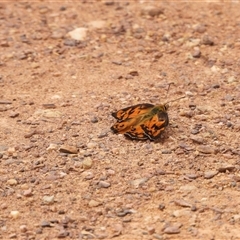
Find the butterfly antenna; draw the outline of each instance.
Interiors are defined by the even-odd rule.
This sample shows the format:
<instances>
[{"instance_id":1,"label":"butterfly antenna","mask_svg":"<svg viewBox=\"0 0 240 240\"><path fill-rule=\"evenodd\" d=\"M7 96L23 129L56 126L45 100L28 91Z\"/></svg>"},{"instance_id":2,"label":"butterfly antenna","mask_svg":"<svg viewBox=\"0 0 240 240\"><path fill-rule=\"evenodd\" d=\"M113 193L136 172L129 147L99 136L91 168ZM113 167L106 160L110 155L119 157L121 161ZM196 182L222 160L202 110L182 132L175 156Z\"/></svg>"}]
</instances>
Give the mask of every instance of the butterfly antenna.
<instances>
[{"instance_id":1,"label":"butterfly antenna","mask_svg":"<svg viewBox=\"0 0 240 240\"><path fill-rule=\"evenodd\" d=\"M171 100L165 103L165 105L169 103L174 102L178 100L186 97L187 96L182 96L173 100Z\"/></svg>"},{"instance_id":2,"label":"butterfly antenna","mask_svg":"<svg viewBox=\"0 0 240 240\"><path fill-rule=\"evenodd\" d=\"M175 83L174 82L170 82L168 85L168 87L166 95L166 100L168 97L168 95L170 88L171 85Z\"/></svg>"}]
</instances>

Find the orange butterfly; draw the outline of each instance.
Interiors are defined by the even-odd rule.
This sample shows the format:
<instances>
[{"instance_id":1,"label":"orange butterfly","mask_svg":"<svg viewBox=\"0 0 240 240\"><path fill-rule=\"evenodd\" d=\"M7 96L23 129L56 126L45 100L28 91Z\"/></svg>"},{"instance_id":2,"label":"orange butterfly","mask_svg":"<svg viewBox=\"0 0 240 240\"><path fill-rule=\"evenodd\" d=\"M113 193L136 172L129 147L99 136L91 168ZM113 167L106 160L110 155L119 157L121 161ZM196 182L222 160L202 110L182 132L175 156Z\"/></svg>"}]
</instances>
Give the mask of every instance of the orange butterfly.
<instances>
[{"instance_id":1,"label":"orange butterfly","mask_svg":"<svg viewBox=\"0 0 240 240\"><path fill-rule=\"evenodd\" d=\"M139 104L122 109L116 112L112 113L112 116L118 120L110 129L115 133L119 133L129 137L133 139L142 140L150 139L151 140L155 140L159 138L161 134L168 125L169 124L169 120L167 112L168 108L168 103L178 100L184 97L184 96L177 99L168 102L164 104L155 105L147 103Z\"/></svg>"}]
</instances>

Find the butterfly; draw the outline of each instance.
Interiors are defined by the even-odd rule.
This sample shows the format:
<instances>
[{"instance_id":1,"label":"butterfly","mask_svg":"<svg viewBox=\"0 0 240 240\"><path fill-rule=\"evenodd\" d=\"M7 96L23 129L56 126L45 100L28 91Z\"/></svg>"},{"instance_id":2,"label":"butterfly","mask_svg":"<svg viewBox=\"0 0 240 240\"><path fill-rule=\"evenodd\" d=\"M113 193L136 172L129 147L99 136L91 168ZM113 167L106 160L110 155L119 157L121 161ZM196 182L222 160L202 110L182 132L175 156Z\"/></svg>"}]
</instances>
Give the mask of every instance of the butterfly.
<instances>
[{"instance_id":1,"label":"butterfly","mask_svg":"<svg viewBox=\"0 0 240 240\"><path fill-rule=\"evenodd\" d=\"M127 107L112 113L112 116L118 120L110 129L115 133L123 134L128 137L132 139L141 140L145 140L149 139L153 141L159 139L159 138L164 130L169 124L169 120L167 111L169 106L168 103L175 101L186 96L184 96L177 99L168 102L164 104L155 105L147 103L139 104L133 106Z\"/></svg>"}]
</instances>

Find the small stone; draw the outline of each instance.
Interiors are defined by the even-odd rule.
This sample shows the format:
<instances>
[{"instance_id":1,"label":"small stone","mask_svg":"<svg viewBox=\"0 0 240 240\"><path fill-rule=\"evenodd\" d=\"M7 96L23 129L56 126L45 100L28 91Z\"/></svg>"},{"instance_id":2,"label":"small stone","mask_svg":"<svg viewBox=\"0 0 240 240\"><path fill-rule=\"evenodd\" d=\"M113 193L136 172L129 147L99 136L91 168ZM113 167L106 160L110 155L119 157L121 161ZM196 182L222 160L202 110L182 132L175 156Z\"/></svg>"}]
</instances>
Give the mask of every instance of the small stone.
<instances>
[{"instance_id":1,"label":"small stone","mask_svg":"<svg viewBox=\"0 0 240 240\"><path fill-rule=\"evenodd\" d=\"M225 100L229 101L229 102L234 100L234 97L228 94L225 96Z\"/></svg>"},{"instance_id":2,"label":"small stone","mask_svg":"<svg viewBox=\"0 0 240 240\"><path fill-rule=\"evenodd\" d=\"M19 115L19 113L14 111L11 111L9 115L9 117L14 118L18 117Z\"/></svg>"},{"instance_id":3,"label":"small stone","mask_svg":"<svg viewBox=\"0 0 240 240\"><path fill-rule=\"evenodd\" d=\"M7 181L7 185L8 184L11 186L17 185L18 183L16 179L10 179Z\"/></svg>"},{"instance_id":4,"label":"small stone","mask_svg":"<svg viewBox=\"0 0 240 240\"><path fill-rule=\"evenodd\" d=\"M199 58L201 56L201 52L199 48L200 47L195 47L193 52L192 55L194 58Z\"/></svg>"},{"instance_id":5,"label":"small stone","mask_svg":"<svg viewBox=\"0 0 240 240\"><path fill-rule=\"evenodd\" d=\"M147 227L148 234L152 235L153 234L155 233L155 228L152 226L148 226L150 227Z\"/></svg>"},{"instance_id":6,"label":"small stone","mask_svg":"<svg viewBox=\"0 0 240 240\"><path fill-rule=\"evenodd\" d=\"M46 109L55 109L56 107L56 105L52 103L49 103L41 105Z\"/></svg>"},{"instance_id":7,"label":"small stone","mask_svg":"<svg viewBox=\"0 0 240 240\"><path fill-rule=\"evenodd\" d=\"M200 153L211 154L216 154L217 152L217 151L214 147L206 145L201 145L197 147L197 151L202 152Z\"/></svg>"},{"instance_id":8,"label":"small stone","mask_svg":"<svg viewBox=\"0 0 240 240\"><path fill-rule=\"evenodd\" d=\"M87 35L87 28L81 27L83 28L77 28L69 32L68 33L72 39L82 41L86 39Z\"/></svg>"},{"instance_id":9,"label":"small stone","mask_svg":"<svg viewBox=\"0 0 240 240\"><path fill-rule=\"evenodd\" d=\"M218 171L208 171L204 173L204 178L206 179L210 179L214 177L214 176L218 174Z\"/></svg>"},{"instance_id":10,"label":"small stone","mask_svg":"<svg viewBox=\"0 0 240 240\"><path fill-rule=\"evenodd\" d=\"M96 207L102 205L102 203L98 201L91 199L88 204L89 207Z\"/></svg>"},{"instance_id":11,"label":"small stone","mask_svg":"<svg viewBox=\"0 0 240 240\"><path fill-rule=\"evenodd\" d=\"M204 143L204 139L201 137L193 135L191 135L190 138L193 142L195 142L199 144L203 144Z\"/></svg>"},{"instance_id":12,"label":"small stone","mask_svg":"<svg viewBox=\"0 0 240 240\"><path fill-rule=\"evenodd\" d=\"M59 150L60 152L64 153L73 154L77 154L78 152L78 148L77 148L73 146L66 145L62 145Z\"/></svg>"},{"instance_id":13,"label":"small stone","mask_svg":"<svg viewBox=\"0 0 240 240\"><path fill-rule=\"evenodd\" d=\"M235 175L231 178L236 182L240 182L240 175Z\"/></svg>"},{"instance_id":14,"label":"small stone","mask_svg":"<svg viewBox=\"0 0 240 240\"><path fill-rule=\"evenodd\" d=\"M89 157L88 157L84 158L84 160L82 161L82 165L84 169L90 169L92 167L93 163L92 159Z\"/></svg>"},{"instance_id":15,"label":"small stone","mask_svg":"<svg viewBox=\"0 0 240 240\"><path fill-rule=\"evenodd\" d=\"M95 116L91 118L91 122L93 123L97 123L98 122L98 118Z\"/></svg>"},{"instance_id":16,"label":"small stone","mask_svg":"<svg viewBox=\"0 0 240 240\"><path fill-rule=\"evenodd\" d=\"M190 173L191 174L186 174L186 177L190 179L197 179L198 177L198 175L193 173L192 174Z\"/></svg>"},{"instance_id":17,"label":"small stone","mask_svg":"<svg viewBox=\"0 0 240 240\"><path fill-rule=\"evenodd\" d=\"M87 142L87 147L88 149L92 149L97 147L97 143L95 142L89 142L88 144Z\"/></svg>"},{"instance_id":18,"label":"small stone","mask_svg":"<svg viewBox=\"0 0 240 240\"><path fill-rule=\"evenodd\" d=\"M12 156L16 151L15 147L9 147L7 151L9 156Z\"/></svg>"},{"instance_id":19,"label":"small stone","mask_svg":"<svg viewBox=\"0 0 240 240\"><path fill-rule=\"evenodd\" d=\"M189 209L181 209L179 210L175 210L172 215L175 217L189 216L189 218L192 214L192 211Z\"/></svg>"},{"instance_id":20,"label":"small stone","mask_svg":"<svg viewBox=\"0 0 240 240\"><path fill-rule=\"evenodd\" d=\"M180 231L179 226L175 225L167 227L164 229L164 233L169 234L176 234L180 233Z\"/></svg>"},{"instance_id":21,"label":"small stone","mask_svg":"<svg viewBox=\"0 0 240 240\"><path fill-rule=\"evenodd\" d=\"M9 239L12 239L17 238L17 234L15 233L13 233L9 235Z\"/></svg>"},{"instance_id":22,"label":"small stone","mask_svg":"<svg viewBox=\"0 0 240 240\"><path fill-rule=\"evenodd\" d=\"M145 178L136 179L131 181L130 180L130 184L136 188L137 188L141 185L142 185L149 180L149 179L145 177Z\"/></svg>"},{"instance_id":23,"label":"small stone","mask_svg":"<svg viewBox=\"0 0 240 240\"><path fill-rule=\"evenodd\" d=\"M22 225L19 227L21 232L24 233L28 231L26 230L28 230L26 225Z\"/></svg>"},{"instance_id":24,"label":"small stone","mask_svg":"<svg viewBox=\"0 0 240 240\"><path fill-rule=\"evenodd\" d=\"M202 44L212 46L214 45L214 42L210 36L206 35L204 35L202 39Z\"/></svg>"},{"instance_id":25,"label":"small stone","mask_svg":"<svg viewBox=\"0 0 240 240\"><path fill-rule=\"evenodd\" d=\"M98 186L101 188L107 188L111 186L112 185L108 182L106 181L99 181Z\"/></svg>"},{"instance_id":26,"label":"small stone","mask_svg":"<svg viewBox=\"0 0 240 240\"><path fill-rule=\"evenodd\" d=\"M152 17L154 17L159 16L159 15L164 13L164 9L160 7L149 6L145 6L147 7L143 8L141 12L143 15L147 14Z\"/></svg>"},{"instance_id":27,"label":"small stone","mask_svg":"<svg viewBox=\"0 0 240 240\"><path fill-rule=\"evenodd\" d=\"M23 191L23 196L28 197L29 197L33 195L32 190L31 188L28 189Z\"/></svg>"},{"instance_id":28,"label":"small stone","mask_svg":"<svg viewBox=\"0 0 240 240\"><path fill-rule=\"evenodd\" d=\"M20 217L20 212L16 210L12 211L11 210L10 214L12 218L16 219Z\"/></svg>"},{"instance_id":29,"label":"small stone","mask_svg":"<svg viewBox=\"0 0 240 240\"><path fill-rule=\"evenodd\" d=\"M58 145L53 143L50 143L49 147L45 150L50 151L54 151L58 149Z\"/></svg>"},{"instance_id":30,"label":"small stone","mask_svg":"<svg viewBox=\"0 0 240 240\"><path fill-rule=\"evenodd\" d=\"M61 76L63 74L60 72L54 72L53 71L52 76L57 77Z\"/></svg>"},{"instance_id":31,"label":"small stone","mask_svg":"<svg viewBox=\"0 0 240 240\"><path fill-rule=\"evenodd\" d=\"M53 203L54 201L54 195L50 196L46 195L42 198L44 203L49 204Z\"/></svg>"},{"instance_id":32,"label":"small stone","mask_svg":"<svg viewBox=\"0 0 240 240\"><path fill-rule=\"evenodd\" d=\"M194 30L199 33L203 33L207 30L206 29L205 25L201 24L199 24L195 26L194 29Z\"/></svg>"},{"instance_id":33,"label":"small stone","mask_svg":"<svg viewBox=\"0 0 240 240\"><path fill-rule=\"evenodd\" d=\"M130 70L129 75L134 76L139 76L139 74L137 70Z\"/></svg>"},{"instance_id":34,"label":"small stone","mask_svg":"<svg viewBox=\"0 0 240 240\"><path fill-rule=\"evenodd\" d=\"M57 237L60 238L67 238L65 237L69 236L69 232L65 230L61 230L58 234Z\"/></svg>"},{"instance_id":35,"label":"small stone","mask_svg":"<svg viewBox=\"0 0 240 240\"><path fill-rule=\"evenodd\" d=\"M67 46L73 47L78 45L78 41L73 39L65 39L64 41L64 45Z\"/></svg>"},{"instance_id":36,"label":"small stone","mask_svg":"<svg viewBox=\"0 0 240 240\"><path fill-rule=\"evenodd\" d=\"M225 165L227 166L223 166L219 167L218 171L221 172L227 172L225 171L233 172L231 171L235 170L235 166L229 165Z\"/></svg>"},{"instance_id":37,"label":"small stone","mask_svg":"<svg viewBox=\"0 0 240 240\"><path fill-rule=\"evenodd\" d=\"M163 204L159 204L158 209L162 211L165 209L165 205Z\"/></svg>"},{"instance_id":38,"label":"small stone","mask_svg":"<svg viewBox=\"0 0 240 240\"><path fill-rule=\"evenodd\" d=\"M191 204L186 201L182 199L177 199L179 200L175 200L174 203L179 206L186 207L190 207L191 209L192 205L193 204Z\"/></svg>"},{"instance_id":39,"label":"small stone","mask_svg":"<svg viewBox=\"0 0 240 240\"><path fill-rule=\"evenodd\" d=\"M47 227L51 227L51 226L50 222L43 220L40 225L42 225L40 226L44 228Z\"/></svg>"},{"instance_id":40,"label":"small stone","mask_svg":"<svg viewBox=\"0 0 240 240\"><path fill-rule=\"evenodd\" d=\"M229 83L237 82L236 81L236 80L235 76L232 76L228 78L227 81Z\"/></svg>"},{"instance_id":41,"label":"small stone","mask_svg":"<svg viewBox=\"0 0 240 240\"><path fill-rule=\"evenodd\" d=\"M0 42L0 46L3 47L9 47L10 46L8 42L4 40Z\"/></svg>"}]
</instances>

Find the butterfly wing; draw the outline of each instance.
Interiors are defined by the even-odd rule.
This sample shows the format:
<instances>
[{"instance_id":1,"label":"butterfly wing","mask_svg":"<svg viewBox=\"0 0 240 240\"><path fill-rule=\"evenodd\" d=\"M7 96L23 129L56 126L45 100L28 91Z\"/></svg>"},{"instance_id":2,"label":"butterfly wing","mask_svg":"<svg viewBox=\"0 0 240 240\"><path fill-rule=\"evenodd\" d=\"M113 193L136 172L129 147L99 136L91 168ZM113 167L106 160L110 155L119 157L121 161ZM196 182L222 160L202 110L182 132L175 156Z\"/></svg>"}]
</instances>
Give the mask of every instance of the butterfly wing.
<instances>
[{"instance_id":1,"label":"butterfly wing","mask_svg":"<svg viewBox=\"0 0 240 240\"><path fill-rule=\"evenodd\" d=\"M132 126L128 131L124 133L124 135L131 138L132 139L140 140L144 140L148 139L148 135L147 137L144 131L141 126L142 125L138 125L136 126Z\"/></svg>"},{"instance_id":2,"label":"butterfly wing","mask_svg":"<svg viewBox=\"0 0 240 240\"><path fill-rule=\"evenodd\" d=\"M117 121L111 128L111 129L114 133L118 133L123 134L130 130L132 126L134 126L136 123L137 119L135 118L127 118L129 119L121 120Z\"/></svg>"},{"instance_id":3,"label":"butterfly wing","mask_svg":"<svg viewBox=\"0 0 240 240\"><path fill-rule=\"evenodd\" d=\"M113 113L112 112L112 116L118 120L125 120L131 118L135 118L148 112L149 112L150 109L154 107L154 105L146 103L142 104L139 104L122 109Z\"/></svg>"},{"instance_id":4,"label":"butterfly wing","mask_svg":"<svg viewBox=\"0 0 240 240\"><path fill-rule=\"evenodd\" d=\"M160 110L159 111L159 112L155 114L150 118L145 121L141 126L143 130L145 135L151 140L154 140L158 139L165 128L169 123L168 115L167 112Z\"/></svg>"}]
</instances>

